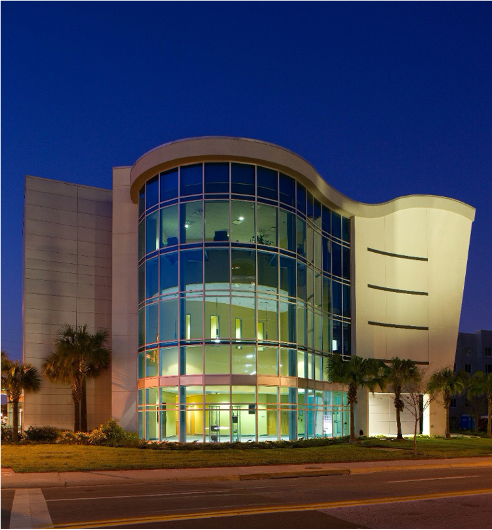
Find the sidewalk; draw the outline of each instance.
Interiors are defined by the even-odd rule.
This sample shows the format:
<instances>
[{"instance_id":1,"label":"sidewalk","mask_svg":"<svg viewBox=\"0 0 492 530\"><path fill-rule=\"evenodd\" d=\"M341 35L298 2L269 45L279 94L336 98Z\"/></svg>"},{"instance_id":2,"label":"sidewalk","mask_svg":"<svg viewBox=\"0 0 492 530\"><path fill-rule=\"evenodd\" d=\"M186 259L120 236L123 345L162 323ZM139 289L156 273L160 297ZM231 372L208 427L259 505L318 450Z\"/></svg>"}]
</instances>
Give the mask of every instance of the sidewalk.
<instances>
[{"instance_id":1,"label":"sidewalk","mask_svg":"<svg viewBox=\"0 0 492 530\"><path fill-rule=\"evenodd\" d=\"M13 488L29 488L68 487L90 485L106 485L138 483L158 483L172 481L229 481L271 479L279 478L369 473L417 469L448 468L492 467L492 457L484 457L422 460L416 461L388 461L318 464L226 467L137 470L70 472L16 473L7 468L2 468L2 489Z\"/></svg>"}]
</instances>

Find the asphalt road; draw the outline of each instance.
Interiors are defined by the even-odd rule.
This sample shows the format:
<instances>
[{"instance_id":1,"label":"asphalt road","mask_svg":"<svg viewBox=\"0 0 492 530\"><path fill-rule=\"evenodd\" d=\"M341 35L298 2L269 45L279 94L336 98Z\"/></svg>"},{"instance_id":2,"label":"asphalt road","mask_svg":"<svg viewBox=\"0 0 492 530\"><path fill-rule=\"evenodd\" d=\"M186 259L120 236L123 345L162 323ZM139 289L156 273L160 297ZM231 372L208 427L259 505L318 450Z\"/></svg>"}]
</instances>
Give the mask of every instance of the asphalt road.
<instances>
[{"instance_id":1,"label":"asphalt road","mask_svg":"<svg viewBox=\"0 0 492 530\"><path fill-rule=\"evenodd\" d=\"M490 528L492 519L492 469L478 467L459 469L429 469L320 477L218 482L181 482L153 484L71 487L55 487L38 490L44 497L54 527L133 528L392 528ZM3 489L2 494L2 528L8 528L14 491Z\"/></svg>"}]
</instances>

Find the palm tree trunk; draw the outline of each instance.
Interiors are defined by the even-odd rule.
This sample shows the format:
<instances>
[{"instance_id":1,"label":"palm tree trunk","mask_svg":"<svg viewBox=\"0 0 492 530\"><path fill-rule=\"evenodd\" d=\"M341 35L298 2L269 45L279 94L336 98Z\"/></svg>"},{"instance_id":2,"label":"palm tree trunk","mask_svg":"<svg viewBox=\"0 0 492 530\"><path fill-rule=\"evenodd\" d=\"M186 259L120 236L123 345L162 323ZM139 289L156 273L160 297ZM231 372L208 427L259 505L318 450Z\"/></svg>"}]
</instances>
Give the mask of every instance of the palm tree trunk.
<instances>
[{"instance_id":1,"label":"palm tree trunk","mask_svg":"<svg viewBox=\"0 0 492 530\"><path fill-rule=\"evenodd\" d=\"M81 410L81 430L84 432L88 432L87 417L87 400L86 383L86 379L85 376L82 380L82 387Z\"/></svg>"},{"instance_id":2,"label":"palm tree trunk","mask_svg":"<svg viewBox=\"0 0 492 530\"><path fill-rule=\"evenodd\" d=\"M397 439L403 439L402 433L401 418L401 413L399 408L396 408L396 412L397 432Z\"/></svg>"},{"instance_id":3,"label":"palm tree trunk","mask_svg":"<svg viewBox=\"0 0 492 530\"><path fill-rule=\"evenodd\" d=\"M12 415L13 413L12 422L12 441L14 442L18 442L18 432L19 428L18 415L18 401L19 400L15 399L12 402Z\"/></svg>"},{"instance_id":4,"label":"palm tree trunk","mask_svg":"<svg viewBox=\"0 0 492 530\"><path fill-rule=\"evenodd\" d=\"M415 417L414 428L414 455L417 455L417 443L416 438L417 430L417 426L419 419L419 417Z\"/></svg>"},{"instance_id":5,"label":"palm tree trunk","mask_svg":"<svg viewBox=\"0 0 492 530\"><path fill-rule=\"evenodd\" d=\"M74 433L79 431L81 430L80 425L80 401L76 401L74 398Z\"/></svg>"},{"instance_id":6,"label":"palm tree trunk","mask_svg":"<svg viewBox=\"0 0 492 530\"><path fill-rule=\"evenodd\" d=\"M355 431L355 411L354 413L355 403L352 401L350 401L350 436L349 440L351 444L356 442Z\"/></svg>"}]
</instances>

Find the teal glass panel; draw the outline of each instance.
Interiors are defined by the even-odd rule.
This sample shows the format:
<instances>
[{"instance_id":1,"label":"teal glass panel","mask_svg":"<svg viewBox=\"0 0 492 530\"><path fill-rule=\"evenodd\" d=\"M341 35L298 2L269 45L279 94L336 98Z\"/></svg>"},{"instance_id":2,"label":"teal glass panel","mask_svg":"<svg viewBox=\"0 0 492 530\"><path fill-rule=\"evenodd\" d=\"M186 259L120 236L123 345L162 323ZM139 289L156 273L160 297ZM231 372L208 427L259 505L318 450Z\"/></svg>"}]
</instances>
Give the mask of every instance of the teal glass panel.
<instances>
[{"instance_id":1,"label":"teal glass panel","mask_svg":"<svg viewBox=\"0 0 492 530\"><path fill-rule=\"evenodd\" d=\"M159 388L157 387L151 387L145 389L146 397L146 405L150 405L157 404L158 402L158 392Z\"/></svg>"},{"instance_id":2,"label":"teal glass panel","mask_svg":"<svg viewBox=\"0 0 492 530\"><path fill-rule=\"evenodd\" d=\"M280 325L281 341L288 342L296 342L296 304L280 301L279 307Z\"/></svg>"},{"instance_id":3,"label":"teal glass panel","mask_svg":"<svg viewBox=\"0 0 492 530\"><path fill-rule=\"evenodd\" d=\"M312 309L307 308L307 346L310 348L314 348L314 317Z\"/></svg>"},{"instance_id":4,"label":"teal glass panel","mask_svg":"<svg viewBox=\"0 0 492 530\"><path fill-rule=\"evenodd\" d=\"M181 218L180 219L180 240L182 244L187 243L194 243L203 241L203 202L201 201L194 201L181 204L180 209Z\"/></svg>"},{"instance_id":5,"label":"teal glass panel","mask_svg":"<svg viewBox=\"0 0 492 530\"><path fill-rule=\"evenodd\" d=\"M139 266L138 271L138 285L139 303L145 300L145 263L143 263Z\"/></svg>"},{"instance_id":6,"label":"teal glass panel","mask_svg":"<svg viewBox=\"0 0 492 530\"><path fill-rule=\"evenodd\" d=\"M138 346L143 346L145 343L145 308L143 308L138 311Z\"/></svg>"},{"instance_id":7,"label":"teal glass panel","mask_svg":"<svg viewBox=\"0 0 492 530\"><path fill-rule=\"evenodd\" d=\"M203 297L192 296L194 297L188 296L180 298L180 319L181 325L180 330L181 339L187 340L194 339L202 339L204 335L203 334Z\"/></svg>"},{"instance_id":8,"label":"teal glass panel","mask_svg":"<svg viewBox=\"0 0 492 530\"><path fill-rule=\"evenodd\" d=\"M229 193L229 162L220 162L218 163L205 163L204 171L205 193Z\"/></svg>"},{"instance_id":9,"label":"teal glass panel","mask_svg":"<svg viewBox=\"0 0 492 530\"><path fill-rule=\"evenodd\" d=\"M247 340L251 340L256 338L256 328L255 324L256 320L255 307L255 297L238 296L237 293L233 292L231 298L231 339L236 341Z\"/></svg>"},{"instance_id":10,"label":"teal glass panel","mask_svg":"<svg viewBox=\"0 0 492 530\"><path fill-rule=\"evenodd\" d=\"M231 192L235 194L245 194L255 196L255 166L246 164L232 163L231 166Z\"/></svg>"},{"instance_id":11,"label":"teal glass panel","mask_svg":"<svg viewBox=\"0 0 492 530\"><path fill-rule=\"evenodd\" d=\"M161 243L160 241L161 248L178 245L179 238L178 205L174 205L161 209L161 224L160 235Z\"/></svg>"},{"instance_id":12,"label":"teal glass panel","mask_svg":"<svg viewBox=\"0 0 492 530\"><path fill-rule=\"evenodd\" d=\"M278 291L278 258L277 254L266 252L258 251L258 290L276 294Z\"/></svg>"},{"instance_id":13,"label":"teal glass panel","mask_svg":"<svg viewBox=\"0 0 492 530\"><path fill-rule=\"evenodd\" d=\"M229 249L216 249L206 248L204 253L205 259L205 289L221 290L230 288L230 274Z\"/></svg>"},{"instance_id":14,"label":"teal glass panel","mask_svg":"<svg viewBox=\"0 0 492 530\"><path fill-rule=\"evenodd\" d=\"M160 318L159 341L174 341L178 339L178 298L175 299L160 301Z\"/></svg>"},{"instance_id":15,"label":"teal glass panel","mask_svg":"<svg viewBox=\"0 0 492 530\"><path fill-rule=\"evenodd\" d=\"M263 375L278 375L278 348L265 346L266 347L258 348L257 357L258 374Z\"/></svg>"},{"instance_id":16,"label":"teal glass panel","mask_svg":"<svg viewBox=\"0 0 492 530\"><path fill-rule=\"evenodd\" d=\"M313 269L309 266L308 266L306 271L307 273L306 280L306 284L307 302L312 305L314 305L314 273Z\"/></svg>"},{"instance_id":17,"label":"teal glass panel","mask_svg":"<svg viewBox=\"0 0 492 530\"><path fill-rule=\"evenodd\" d=\"M297 244L297 253L301 256L306 256L306 222L298 217L296 220Z\"/></svg>"},{"instance_id":18,"label":"teal glass panel","mask_svg":"<svg viewBox=\"0 0 492 530\"><path fill-rule=\"evenodd\" d=\"M236 348L232 348L232 373L235 374L250 375L256 373L256 350L255 346L251 345L245 345L240 349Z\"/></svg>"},{"instance_id":19,"label":"teal glass panel","mask_svg":"<svg viewBox=\"0 0 492 530\"><path fill-rule=\"evenodd\" d=\"M352 316L351 315L350 298L350 286L348 285L343 285L343 316L348 317Z\"/></svg>"},{"instance_id":20,"label":"teal glass panel","mask_svg":"<svg viewBox=\"0 0 492 530\"><path fill-rule=\"evenodd\" d=\"M278 304L277 299L271 298L258 298L258 324L257 329L258 341L266 340L273 341L278 340Z\"/></svg>"},{"instance_id":21,"label":"teal glass panel","mask_svg":"<svg viewBox=\"0 0 492 530\"><path fill-rule=\"evenodd\" d=\"M297 376L297 353L295 349L280 348L280 354L279 375L284 376L289 376L293 377Z\"/></svg>"},{"instance_id":22,"label":"teal glass panel","mask_svg":"<svg viewBox=\"0 0 492 530\"><path fill-rule=\"evenodd\" d=\"M323 285L323 294L322 307L324 312L331 313L332 311L332 307L331 284L331 279L325 276L324 275L322 279Z\"/></svg>"},{"instance_id":23,"label":"teal glass panel","mask_svg":"<svg viewBox=\"0 0 492 530\"><path fill-rule=\"evenodd\" d=\"M337 315L342 315L342 284L334 280L332 282L332 295L333 313Z\"/></svg>"},{"instance_id":24,"label":"teal glass panel","mask_svg":"<svg viewBox=\"0 0 492 530\"><path fill-rule=\"evenodd\" d=\"M173 376L179 374L178 367L178 347L170 347L168 348L161 348L159 357L160 367L159 372L161 376Z\"/></svg>"},{"instance_id":25,"label":"teal glass panel","mask_svg":"<svg viewBox=\"0 0 492 530\"><path fill-rule=\"evenodd\" d=\"M184 374L188 375L203 374L203 359L202 346L200 345L198 346L190 346L182 347L185 353L185 359L184 357L185 366L185 370Z\"/></svg>"},{"instance_id":26,"label":"teal glass panel","mask_svg":"<svg viewBox=\"0 0 492 530\"><path fill-rule=\"evenodd\" d=\"M157 407L153 407L149 410L146 410L146 439L152 441L158 440L158 416Z\"/></svg>"},{"instance_id":27,"label":"teal glass panel","mask_svg":"<svg viewBox=\"0 0 492 530\"><path fill-rule=\"evenodd\" d=\"M299 260L297 263L297 295L300 300L307 301L307 290L306 265Z\"/></svg>"},{"instance_id":28,"label":"teal glass panel","mask_svg":"<svg viewBox=\"0 0 492 530\"><path fill-rule=\"evenodd\" d=\"M307 352L298 350L297 353L297 369L298 377L306 378L307 376Z\"/></svg>"},{"instance_id":29,"label":"teal glass panel","mask_svg":"<svg viewBox=\"0 0 492 530\"><path fill-rule=\"evenodd\" d=\"M225 242L229 241L229 201L205 201L205 241Z\"/></svg>"},{"instance_id":30,"label":"teal glass panel","mask_svg":"<svg viewBox=\"0 0 492 530\"><path fill-rule=\"evenodd\" d=\"M280 208L278 215L279 220L278 223L278 235L279 247L295 252L296 250L296 218L294 214L281 209Z\"/></svg>"},{"instance_id":31,"label":"teal glass panel","mask_svg":"<svg viewBox=\"0 0 492 530\"><path fill-rule=\"evenodd\" d=\"M306 307L301 305L297 305L297 343L300 345L307 345L307 314Z\"/></svg>"},{"instance_id":32,"label":"teal glass panel","mask_svg":"<svg viewBox=\"0 0 492 530\"><path fill-rule=\"evenodd\" d=\"M152 252L159 249L159 211L157 210L152 213L146 217L146 253Z\"/></svg>"},{"instance_id":33,"label":"teal glass panel","mask_svg":"<svg viewBox=\"0 0 492 530\"><path fill-rule=\"evenodd\" d=\"M180 264L181 268L180 275L180 291L189 290L199 290L203 289L203 253L201 249L199 250L189 250L180 252Z\"/></svg>"},{"instance_id":34,"label":"teal glass panel","mask_svg":"<svg viewBox=\"0 0 492 530\"><path fill-rule=\"evenodd\" d=\"M256 269L255 250L247 250L231 249L231 271L232 275L231 279L232 285L232 289L249 291L253 292L256 284Z\"/></svg>"},{"instance_id":35,"label":"teal glass panel","mask_svg":"<svg viewBox=\"0 0 492 530\"><path fill-rule=\"evenodd\" d=\"M144 218L139 224L138 227L138 256L139 260L144 257L145 253L145 247L146 243L145 234L145 224L146 222Z\"/></svg>"},{"instance_id":36,"label":"teal glass panel","mask_svg":"<svg viewBox=\"0 0 492 530\"><path fill-rule=\"evenodd\" d=\"M198 194L202 193L202 164L193 164L195 165L181 166L180 169L180 195L182 196Z\"/></svg>"},{"instance_id":37,"label":"teal glass panel","mask_svg":"<svg viewBox=\"0 0 492 530\"><path fill-rule=\"evenodd\" d=\"M230 306L230 300L229 296L213 296L205 296L205 338L215 340L230 338L229 312Z\"/></svg>"},{"instance_id":38,"label":"teal glass panel","mask_svg":"<svg viewBox=\"0 0 492 530\"><path fill-rule=\"evenodd\" d=\"M262 245L277 246L277 208L259 203L257 205L257 243Z\"/></svg>"},{"instance_id":39,"label":"teal glass panel","mask_svg":"<svg viewBox=\"0 0 492 530\"><path fill-rule=\"evenodd\" d=\"M147 181L146 186L146 208L148 209L157 204L159 200L159 183L158 176L155 176Z\"/></svg>"},{"instance_id":40,"label":"teal glass panel","mask_svg":"<svg viewBox=\"0 0 492 530\"><path fill-rule=\"evenodd\" d=\"M253 202L245 201L231 200L231 242L255 243L255 211Z\"/></svg>"},{"instance_id":41,"label":"teal glass panel","mask_svg":"<svg viewBox=\"0 0 492 530\"><path fill-rule=\"evenodd\" d=\"M178 193L178 169L176 168L171 170L164 172L160 174L160 202L165 201L172 198L177 197Z\"/></svg>"},{"instance_id":42,"label":"teal glass panel","mask_svg":"<svg viewBox=\"0 0 492 530\"><path fill-rule=\"evenodd\" d=\"M160 259L160 294L168 294L177 291L178 287L178 252L170 252L172 253L161 254Z\"/></svg>"},{"instance_id":43,"label":"teal glass panel","mask_svg":"<svg viewBox=\"0 0 492 530\"><path fill-rule=\"evenodd\" d=\"M350 279L350 249L347 247L342 247L342 276L347 279Z\"/></svg>"},{"instance_id":44,"label":"teal glass panel","mask_svg":"<svg viewBox=\"0 0 492 530\"><path fill-rule=\"evenodd\" d=\"M207 344L205 347L205 374L230 374L230 344L212 344L214 345Z\"/></svg>"},{"instance_id":45,"label":"teal glass panel","mask_svg":"<svg viewBox=\"0 0 492 530\"><path fill-rule=\"evenodd\" d=\"M151 298L158 295L158 257L155 257L146 261L146 271L145 275L146 281L146 298Z\"/></svg>"},{"instance_id":46,"label":"teal glass panel","mask_svg":"<svg viewBox=\"0 0 492 530\"><path fill-rule=\"evenodd\" d=\"M145 352L139 352L138 357L138 378L140 379L145 377Z\"/></svg>"},{"instance_id":47,"label":"teal glass panel","mask_svg":"<svg viewBox=\"0 0 492 530\"><path fill-rule=\"evenodd\" d=\"M315 313L314 316L314 347L317 351L322 349L322 328L323 318L321 314Z\"/></svg>"},{"instance_id":48,"label":"teal glass panel","mask_svg":"<svg viewBox=\"0 0 492 530\"><path fill-rule=\"evenodd\" d=\"M158 350L155 349L151 350L147 350L145 353L145 377L153 377L158 375ZM146 401L149 403L154 403L151 401Z\"/></svg>"},{"instance_id":49,"label":"teal glass panel","mask_svg":"<svg viewBox=\"0 0 492 530\"><path fill-rule=\"evenodd\" d=\"M318 272L314 272L314 307L317 309L321 309L322 305L322 294L323 290L322 289L322 274Z\"/></svg>"},{"instance_id":50,"label":"teal glass panel","mask_svg":"<svg viewBox=\"0 0 492 530\"><path fill-rule=\"evenodd\" d=\"M284 296L296 297L296 278L297 276L296 261L295 259L283 256L280 256L280 294Z\"/></svg>"},{"instance_id":51,"label":"teal glass panel","mask_svg":"<svg viewBox=\"0 0 492 530\"><path fill-rule=\"evenodd\" d=\"M146 306L145 311L145 335L146 343L153 343L158 341L159 339L158 335L159 331L158 326L158 303Z\"/></svg>"},{"instance_id":52,"label":"teal glass panel","mask_svg":"<svg viewBox=\"0 0 492 530\"><path fill-rule=\"evenodd\" d=\"M143 411L138 410L138 435L140 439L145 439L145 424L144 419L145 415Z\"/></svg>"},{"instance_id":53,"label":"teal glass panel","mask_svg":"<svg viewBox=\"0 0 492 530\"><path fill-rule=\"evenodd\" d=\"M323 352L332 352L332 347L331 324L331 318L325 315L324 314L322 322L322 330Z\"/></svg>"}]
</instances>

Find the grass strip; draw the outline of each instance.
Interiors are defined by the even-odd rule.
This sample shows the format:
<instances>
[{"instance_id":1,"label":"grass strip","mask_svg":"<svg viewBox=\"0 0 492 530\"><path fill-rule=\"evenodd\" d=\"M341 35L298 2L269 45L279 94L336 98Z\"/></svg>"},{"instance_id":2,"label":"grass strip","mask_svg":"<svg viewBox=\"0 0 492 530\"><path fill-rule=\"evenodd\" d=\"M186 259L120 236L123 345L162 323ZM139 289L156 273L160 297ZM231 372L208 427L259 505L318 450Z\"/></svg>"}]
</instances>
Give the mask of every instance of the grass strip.
<instances>
[{"instance_id":1,"label":"grass strip","mask_svg":"<svg viewBox=\"0 0 492 530\"><path fill-rule=\"evenodd\" d=\"M221 450L189 450L183 449L178 451L115 447L48 444L34 444L26 445L2 444L1 467L10 467L16 472L81 471L110 470L245 466L279 464L339 463L346 462L379 461L486 456L492 455L492 440L485 438L453 438L449 440L438 438L423 438L418 441L418 456L413 456L413 440L394 441L368 438L357 444L343 443L325 446L288 448L254 449L229 448Z\"/></svg>"}]
</instances>

